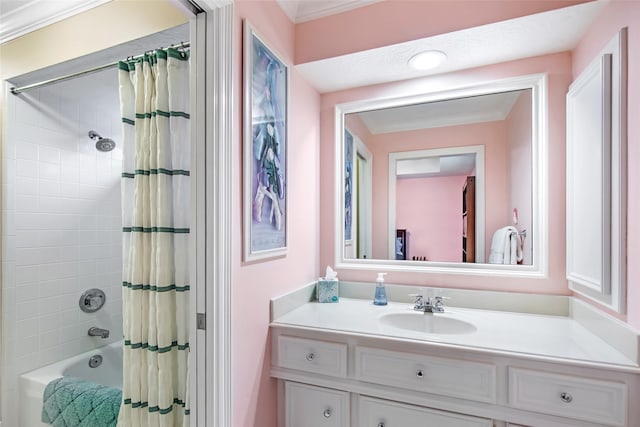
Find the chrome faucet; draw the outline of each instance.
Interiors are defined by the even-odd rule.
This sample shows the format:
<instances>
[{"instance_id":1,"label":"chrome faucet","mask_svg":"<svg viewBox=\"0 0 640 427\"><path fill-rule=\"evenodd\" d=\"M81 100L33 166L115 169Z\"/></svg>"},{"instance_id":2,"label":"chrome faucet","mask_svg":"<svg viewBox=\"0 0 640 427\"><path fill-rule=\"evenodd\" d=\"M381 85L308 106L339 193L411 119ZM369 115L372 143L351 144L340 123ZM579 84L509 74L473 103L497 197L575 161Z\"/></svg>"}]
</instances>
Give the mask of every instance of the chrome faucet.
<instances>
[{"instance_id":1,"label":"chrome faucet","mask_svg":"<svg viewBox=\"0 0 640 427\"><path fill-rule=\"evenodd\" d=\"M96 336L105 339L109 337L110 332L109 330L96 327L90 327L88 331L88 335L91 336Z\"/></svg>"},{"instance_id":2,"label":"chrome faucet","mask_svg":"<svg viewBox=\"0 0 640 427\"><path fill-rule=\"evenodd\" d=\"M425 313L442 313L445 311L443 301L444 297L440 296L436 296L432 299L431 297L425 297L421 294L411 294L409 295L415 298L414 305L413 309L417 311L421 311Z\"/></svg>"}]
</instances>

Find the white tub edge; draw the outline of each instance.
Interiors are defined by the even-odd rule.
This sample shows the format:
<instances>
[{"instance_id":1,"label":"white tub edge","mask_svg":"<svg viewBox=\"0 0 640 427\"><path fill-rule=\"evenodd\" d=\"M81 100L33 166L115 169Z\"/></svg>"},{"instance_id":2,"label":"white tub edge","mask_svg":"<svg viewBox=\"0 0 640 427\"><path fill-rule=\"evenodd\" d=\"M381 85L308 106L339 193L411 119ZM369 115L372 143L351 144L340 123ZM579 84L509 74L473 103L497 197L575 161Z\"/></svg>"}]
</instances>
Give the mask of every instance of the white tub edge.
<instances>
[{"instance_id":1,"label":"white tub edge","mask_svg":"<svg viewBox=\"0 0 640 427\"><path fill-rule=\"evenodd\" d=\"M19 427L51 427L41 422L42 401L44 390L49 382L58 378L62 377L66 368L73 364L83 360L88 360L92 355L102 351L106 348L113 348L122 346L122 342L118 341L113 343L94 349L49 365L44 366L20 375L18 382L18 388L19 392L18 405Z\"/></svg>"}]
</instances>

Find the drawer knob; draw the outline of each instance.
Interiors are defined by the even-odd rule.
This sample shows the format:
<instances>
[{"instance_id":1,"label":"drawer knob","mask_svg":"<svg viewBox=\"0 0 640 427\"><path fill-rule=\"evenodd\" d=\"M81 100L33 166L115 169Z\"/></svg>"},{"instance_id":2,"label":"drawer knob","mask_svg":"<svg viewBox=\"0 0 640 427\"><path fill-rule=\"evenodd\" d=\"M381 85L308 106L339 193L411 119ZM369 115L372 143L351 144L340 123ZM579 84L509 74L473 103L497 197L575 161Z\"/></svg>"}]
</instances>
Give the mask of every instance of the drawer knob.
<instances>
[{"instance_id":1,"label":"drawer knob","mask_svg":"<svg viewBox=\"0 0 640 427\"><path fill-rule=\"evenodd\" d=\"M307 361L311 361L310 362L314 360L316 356L315 355L314 353L307 353L305 357Z\"/></svg>"},{"instance_id":2,"label":"drawer knob","mask_svg":"<svg viewBox=\"0 0 640 427\"><path fill-rule=\"evenodd\" d=\"M563 402L568 403L572 402L573 398L571 394L566 392L562 392L561 394L560 392L560 397Z\"/></svg>"},{"instance_id":3,"label":"drawer knob","mask_svg":"<svg viewBox=\"0 0 640 427\"><path fill-rule=\"evenodd\" d=\"M420 379L424 378L424 373L422 369L419 369L418 371L417 369L416 376L419 380Z\"/></svg>"},{"instance_id":4,"label":"drawer knob","mask_svg":"<svg viewBox=\"0 0 640 427\"><path fill-rule=\"evenodd\" d=\"M330 418L332 414L332 412L330 408L328 408L324 410L323 415L326 418Z\"/></svg>"}]
</instances>

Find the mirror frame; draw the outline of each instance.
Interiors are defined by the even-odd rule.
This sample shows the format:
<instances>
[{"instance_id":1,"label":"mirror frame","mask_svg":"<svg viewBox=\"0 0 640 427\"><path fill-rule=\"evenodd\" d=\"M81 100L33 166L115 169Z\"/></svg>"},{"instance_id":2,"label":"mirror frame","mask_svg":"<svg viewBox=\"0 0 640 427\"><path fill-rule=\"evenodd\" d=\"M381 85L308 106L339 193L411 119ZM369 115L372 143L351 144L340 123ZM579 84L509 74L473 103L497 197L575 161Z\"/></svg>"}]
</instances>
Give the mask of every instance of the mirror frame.
<instances>
[{"instance_id":1,"label":"mirror frame","mask_svg":"<svg viewBox=\"0 0 640 427\"><path fill-rule=\"evenodd\" d=\"M441 90L391 98L375 98L335 104L334 164L335 168L334 199L334 247L335 269L367 270L462 275L487 275L526 278L546 278L548 273L548 85L546 73L542 73L459 86L450 86ZM345 130L345 115L376 109L396 107L413 104L482 95L524 89L532 89L532 230L526 230L533 240L532 251L533 261L532 265L508 265L373 259L353 259L345 258L344 210L344 160L343 137Z\"/></svg>"}]
</instances>

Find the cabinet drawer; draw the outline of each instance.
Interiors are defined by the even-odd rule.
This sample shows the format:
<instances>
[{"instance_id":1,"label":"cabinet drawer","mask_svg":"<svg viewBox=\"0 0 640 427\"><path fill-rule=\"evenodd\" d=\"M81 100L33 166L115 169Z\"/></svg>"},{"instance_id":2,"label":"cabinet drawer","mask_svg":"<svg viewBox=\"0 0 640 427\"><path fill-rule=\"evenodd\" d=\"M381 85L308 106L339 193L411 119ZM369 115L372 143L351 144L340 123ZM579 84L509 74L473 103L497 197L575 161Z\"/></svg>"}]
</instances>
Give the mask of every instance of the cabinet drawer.
<instances>
[{"instance_id":1,"label":"cabinet drawer","mask_svg":"<svg viewBox=\"0 0 640 427\"><path fill-rule=\"evenodd\" d=\"M494 365L483 363L435 357L363 347L356 347L356 376L358 380L388 385L437 394L492 403L496 403L496 369Z\"/></svg>"},{"instance_id":2,"label":"cabinet drawer","mask_svg":"<svg viewBox=\"0 0 640 427\"><path fill-rule=\"evenodd\" d=\"M623 383L584 378L517 368L509 368L509 402L512 407L610 425L626 426L627 400L627 386Z\"/></svg>"},{"instance_id":3,"label":"cabinet drawer","mask_svg":"<svg viewBox=\"0 0 640 427\"><path fill-rule=\"evenodd\" d=\"M300 370L338 377L346 377L347 371L347 344L334 343L283 336L278 336L278 349L277 366L285 368Z\"/></svg>"},{"instance_id":4,"label":"cabinet drawer","mask_svg":"<svg viewBox=\"0 0 640 427\"><path fill-rule=\"evenodd\" d=\"M492 427L492 420L426 408L404 404L396 402L361 396L359 400L359 422L358 427L404 427L409 426L432 427Z\"/></svg>"},{"instance_id":5,"label":"cabinet drawer","mask_svg":"<svg viewBox=\"0 0 640 427\"><path fill-rule=\"evenodd\" d=\"M349 427L349 395L347 392L323 388L296 383L285 382L285 411L286 427Z\"/></svg>"}]
</instances>

